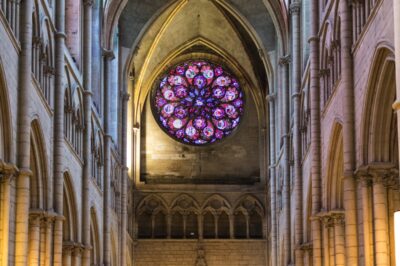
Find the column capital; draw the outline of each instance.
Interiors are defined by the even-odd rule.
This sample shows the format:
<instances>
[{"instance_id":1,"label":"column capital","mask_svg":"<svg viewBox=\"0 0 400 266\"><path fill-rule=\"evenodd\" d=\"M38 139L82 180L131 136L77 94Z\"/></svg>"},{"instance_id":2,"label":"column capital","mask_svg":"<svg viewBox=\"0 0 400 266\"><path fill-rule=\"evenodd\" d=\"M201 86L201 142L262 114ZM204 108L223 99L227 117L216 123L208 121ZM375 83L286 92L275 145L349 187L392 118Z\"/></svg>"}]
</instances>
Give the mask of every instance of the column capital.
<instances>
[{"instance_id":1,"label":"column capital","mask_svg":"<svg viewBox=\"0 0 400 266\"><path fill-rule=\"evenodd\" d=\"M275 101L276 97L276 93L271 93L267 95L266 96L266 100L269 102L271 102Z\"/></svg>"},{"instance_id":2,"label":"column capital","mask_svg":"<svg viewBox=\"0 0 400 266\"><path fill-rule=\"evenodd\" d=\"M344 213L336 213L332 214L332 216L333 221L334 225L335 226L344 226L345 222L345 217Z\"/></svg>"},{"instance_id":3,"label":"column capital","mask_svg":"<svg viewBox=\"0 0 400 266\"><path fill-rule=\"evenodd\" d=\"M278 63L279 61L279 65L288 65L291 61L291 57L290 55L286 55L281 57L280 56Z\"/></svg>"},{"instance_id":4,"label":"column capital","mask_svg":"<svg viewBox=\"0 0 400 266\"><path fill-rule=\"evenodd\" d=\"M390 163L372 163L368 165L365 168L367 172L371 177L373 181L373 183L380 183L385 182L389 179L393 177L397 177L399 172L395 165Z\"/></svg>"},{"instance_id":5,"label":"column capital","mask_svg":"<svg viewBox=\"0 0 400 266\"><path fill-rule=\"evenodd\" d=\"M5 163L4 161L0 160L0 182L9 180L16 175L17 172L18 174L18 169L16 165L12 164Z\"/></svg>"},{"instance_id":6,"label":"column capital","mask_svg":"<svg viewBox=\"0 0 400 266\"><path fill-rule=\"evenodd\" d=\"M64 241L62 247L63 245L62 249L64 253L65 252L71 253L75 246L75 243L71 241Z\"/></svg>"},{"instance_id":7,"label":"column capital","mask_svg":"<svg viewBox=\"0 0 400 266\"><path fill-rule=\"evenodd\" d=\"M326 228L330 228L334 226L334 220L332 216L331 215L327 215L322 217L321 218L322 223Z\"/></svg>"},{"instance_id":8,"label":"column capital","mask_svg":"<svg viewBox=\"0 0 400 266\"><path fill-rule=\"evenodd\" d=\"M83 2L84 6L89 7L93 6L94 2L94 0L84 0Z\"/></svg>"},{"instance_id":9,"label":"column capital","mask_svg":"<svg viewBox=\"0 0 400 266\"><path fill-rule=\"evenodd\" d=\"M64 39L64 41L67 37L66 33L65 32L57 31L55 34L56 39Z\"/></svg>"},{"instance_id":10,"label":"column capital","mask_svg":"<svg viewBox=\"0 0 400 266\"><path fill-rule=\"evenodd\" d=\"M300 98L301 97L301 93L297 92L295 94L294 92L291 96L292 99Z\"/></svg>"},{"instance_id":11,"label":"column capital","mask_svg":"<svg viewBox=\"0 0 400 266\"><path fill-rule=\"evenodd\" d=\"M321 39L317 36L311 36L308 40L309 43L313 42L317 42Z\"/></svg>"},{"instance_id":12,"label":"column capital","mask_svg":"<svg viewBox=\"0 0 400 266\"><path fill-rule=\"evenodd\" d=\"M400 109L400 99L398 99L392 104L392 108L396 111L399 111Z\"/></svg>"},{"instance_id":13,"label":"column capital","mask_svg":"<svg viewBox=\"0 0 400 266\"><path fill-rule=\"evenodd\" d=\"M29 225L32 226L40 226L40 223L42 216L40 213L29 213Z\"/></svg>"},{"instance_id":14,"label":"column capital","mask_svg":"<svg viewBox=\"0 0 400 266\"><path fill-rule=\"evenodd\" d=\"M313 247L312 242L306 242L308 243L304 243L300 245L300 249L302 249L304 251L312 252Z\"/></svg>"},{"instance_id":15,"label":"column capital","mask_svg":"<svg viewBox=\"0 0 400 266\"><path fill-rule=\"evenodd\" d=\"M115 56L114 51L109 49L103 48L102 51L103 58L104 57L106 58L104 59L111 60L115 59Z\"/></svg>"},{"instance_id":16,"label":"column capital","mask_svg":"<svg viewBox=\"0 0 400 266\"><path fill-rule=\"evenodd\" d=\"M127 102L128 101L129 101L131 95L130 94L125 92L125 93L122 94L122 97L123 101Z\"/></svg>"},{"instance_id":17,"label":"column capital","mask_svg":"<svg viewBox=\"0 0 400 266\"><path fill-rule=\"evenodd\" d=\"M291 15L297 15L299 14L301 9L301 5L300 2L294 2L290 4L289 11Z\"/></svg>"}]
</instances>

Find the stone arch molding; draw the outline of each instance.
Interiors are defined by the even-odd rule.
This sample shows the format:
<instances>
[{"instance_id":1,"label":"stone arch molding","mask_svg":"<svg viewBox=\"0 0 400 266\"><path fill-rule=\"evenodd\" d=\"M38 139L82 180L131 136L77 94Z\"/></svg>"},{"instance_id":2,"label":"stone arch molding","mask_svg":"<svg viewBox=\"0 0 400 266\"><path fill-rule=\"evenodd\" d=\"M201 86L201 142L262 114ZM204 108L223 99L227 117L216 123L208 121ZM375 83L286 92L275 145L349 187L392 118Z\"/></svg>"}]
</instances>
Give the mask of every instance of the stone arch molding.
<instances>
[{"instance_id":1,"label":"stone arch molding","mask_svg":"<svg viewBox=\"0 0 400 266\"><path fill-rule=\"evenodd\" d=\"M11 160L12 143L11 138L12 134L11 117L9 100L8 93L8 88L6 80L2 60L0 57L0 161L6 162L10 162Z\"/></svg>"},{"instance_id":2,"label":"stone arch molding","mask_svg":"<svg viewBox=\"0 0 400 266\"><path fill-rule=\"evenodd\" d=\"M337 210L343 208L343 180L344 174L343 143L343 137L342 124L336 121L332 128L332 134L331 136L327 161L327 175L324 192L325 196L325 209L330 210Z\"/></svg>"},{"instance_id":3,"label":"stone arch molding","mask_svg":"<svg viewBox=\"0 0 400 266\"><path fill-rule=\"evenodd\" d=\"M31 202L30 203L30 208L36 210L47 210L48 206L47 207L48 201L49 181L47 173L48 173L47 158L45 143L39 120L35 118L31 123L31 163L30 167L32 170L33 175L31 176L30 183L31 190L30 195Z\"/></svg>"},{"instance_id":4,"label":"stone arch molding","mask_svg":"<svg viewBox=\"0 0 400 266\"><path fill-rule=\"evenodd\" d=\"M259 233L254 235L257 239L263 235L262 229L265 224L264 217L264 209L260 201L254 195L248 194L242 196L233 204L220 194L215 194L211 195L204 200L200 205L194 198L187 194L180 194L173 199L168 205L163 198L155 194L150 194L140 201L136 210L136 215L138 231L142 225L140 223L141 215L150 215L152 220L153 225L151 238L167 238L171 237L171 218L177 213L183 217L188 216L193 214L197 216L196 226L201 238L206 224L204 217L210 214L213 220L207 227L209 228L215 226L218 222L220 215L224 216L228 219L225 225L228 230L228 235L225 235L221 238L234 238L234 232L239 229L234 227L234 221L237 214L243 215L248 222L243 226L251 227L250 221L250 217L257 216L260 222L261 227ZM154 227L154 217L161 213L164 215L166 224L160 224L166 227L166 235L159 237L155 237L154 232L158 229ZM248 233L243 238L252 238ZM212 238L216 237L220 237L220 233L212 236ZM247 232L253 230L248 227ZM188 236L187 231L184 235Z\"/></svg>"},{"instance_id":5,"label":"stone arch molding","mask_svg":"<svg viewBox=\"0 0 400 266\"><path fill-rule=\"evenodd\" d=\"M393 151L397 142L396 135L396 122L393 114L392 105L395 99L396 90L395 89L395 68L393 48L384 42L378 45L375 51L370 70L367 85L367 93L365 97L363 109L363 118L361 128L362 161L364 165L371 163L389 163L398 164L397 159L393 156L397 151Z\"/></svg>"},{"instance_id":6,"label":"stone arch molding","mask_svg":"<svg viewBox=\"0 0 400 266\"><path fill-rule=\"evenodd\" d=\"M211 1L202 1L179 1L167 8L165 12L161 13L148 27L132 50L126 65L127 74L135 78L134 84L130 84L129 92L132 96L131 103L135 103L133 112L135 118L133 124L136 124L140 117L140 110L151 86L156 78L160 73L162 66L168 65L172 60L185 51L196 46L203 45L207 52L219 55L223 59L230 63L230 67L235 71L239 65L241 67L240 72L245 74L247 84L254 90L266 88L259 88L256 75L252 70L252 64L249 55L242 52L247 50L239 35L232 25L226 18L221 10ZM216 27L209 23L214 20L218 21L220 28L224 28L227 33L222 36ZM188 17L183 14L189 10L199 10L197 16ZM259 105L264 102L261 94L256 97L252 96ZM264 67L268 77L271 78L271 70L267 63ZM268 58L262 58L263 62L269 62ZM260 52L263 45L258 44ZM245 29L249 30L249 24ZM253 29L251 36L255 34ZM256 39L252 41L257 43ZM229 47L229 51L225 50ZM265 57L263 53L259 53Z\"/></svg>"}]
</instances>

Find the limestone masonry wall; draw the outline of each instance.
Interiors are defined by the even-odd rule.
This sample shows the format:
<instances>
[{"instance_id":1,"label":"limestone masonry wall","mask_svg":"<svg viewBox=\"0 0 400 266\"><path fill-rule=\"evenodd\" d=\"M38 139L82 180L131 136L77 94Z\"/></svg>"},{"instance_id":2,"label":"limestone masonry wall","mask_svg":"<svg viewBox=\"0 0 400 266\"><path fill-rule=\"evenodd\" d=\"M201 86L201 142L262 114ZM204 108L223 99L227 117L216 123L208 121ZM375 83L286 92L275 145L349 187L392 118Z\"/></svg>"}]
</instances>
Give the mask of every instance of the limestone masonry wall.
<instances>
[{"instance_id":1,"label":"limestone masonry wall","mask_svg":"<svg viewBox=\"0 0 400 266\"><path fill-rule=\"evenodd\" d=\"M201 243L196 240L139 240L134 249L134 254L135 260L134 265L139 266L184 266L205 265L198 262L197 259L202 257L204 253L204 260L207 266L239 266L243 265L250 266L256 266L265 265L266 261L265 247L266 243L264 240L205 240Z\"/></svg>"}]
</instances>

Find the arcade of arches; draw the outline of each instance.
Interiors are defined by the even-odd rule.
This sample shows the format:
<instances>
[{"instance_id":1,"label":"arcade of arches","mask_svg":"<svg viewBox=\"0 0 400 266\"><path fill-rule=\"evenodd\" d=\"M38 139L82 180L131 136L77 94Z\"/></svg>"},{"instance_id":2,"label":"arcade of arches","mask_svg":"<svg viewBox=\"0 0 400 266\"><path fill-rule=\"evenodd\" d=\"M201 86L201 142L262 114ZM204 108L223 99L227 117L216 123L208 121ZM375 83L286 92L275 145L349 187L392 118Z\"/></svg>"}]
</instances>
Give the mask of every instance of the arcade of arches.
<instances>
[{"instance_id":1,"label":"arcade of arches","mask_svg":"<svg viewBox=\"0 0 400 266\"><path fill-rule=\"evenodd\" d=\"M281 266L396 265L394 213L400 209L399 155L400 105L400 0L126 0L0 0L0 266L17 265L69 265L204 266Z\"/></svg>"}]
</instances>

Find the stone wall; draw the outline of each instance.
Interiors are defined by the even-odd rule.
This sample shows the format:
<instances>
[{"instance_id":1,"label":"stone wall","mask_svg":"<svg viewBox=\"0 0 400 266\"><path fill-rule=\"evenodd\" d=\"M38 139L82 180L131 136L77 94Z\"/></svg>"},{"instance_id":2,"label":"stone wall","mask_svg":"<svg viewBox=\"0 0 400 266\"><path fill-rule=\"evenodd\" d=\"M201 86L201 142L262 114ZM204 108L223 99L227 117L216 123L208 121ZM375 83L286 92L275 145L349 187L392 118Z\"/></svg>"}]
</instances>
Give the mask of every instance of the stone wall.
<instances>
[{"instance_id":1,"label":"stone wall","mask_svg":"<svg viewBox=\"0 0 400 266\"><path fill-rule=\"evenodd\" d=\"M146 101L146 107L142 116L141 147L141 169L142 181L149 183L221 183L229 184L246 183L252 183L259 180L260 174L260 154L259 127L255 105L252 98L249 94L246 99L247 103L245 109L243 119L241 123L233 134L216 144L203 147L188 146L175 141L162 130L155 120L150 107L149 100Z\"/></svg>"},{"instance_id":2,"label":"stone wall","mask_svg":"<svg viewBox=\"0 0 400 266\"><path fill-rule=\"evenodd\" d=\"M193 266L197 265L218 266L237 266L241 265L252 266L266 265L266 241L262 240L204 240L201 244L196 240L139 240L134 248L135 260L134 264L137 266ZM203 252L205 264L198 263L201 259Z\"/></svg>"}]
</instances>

